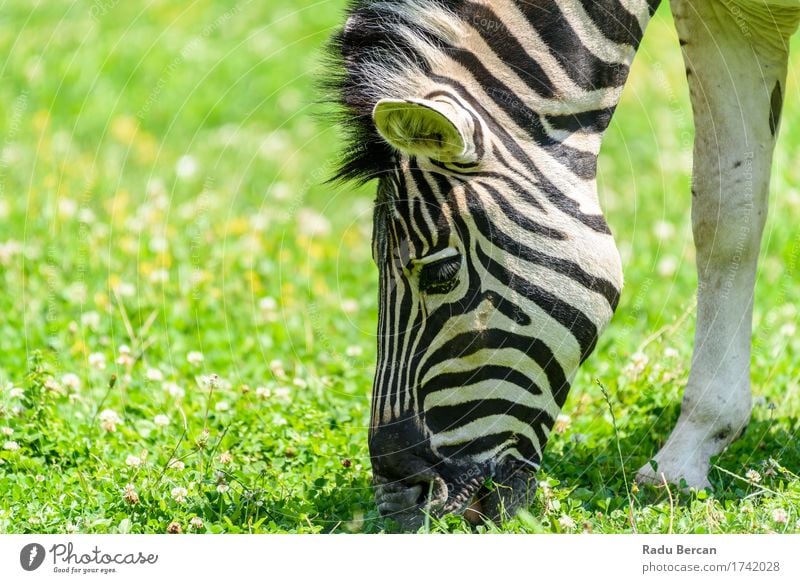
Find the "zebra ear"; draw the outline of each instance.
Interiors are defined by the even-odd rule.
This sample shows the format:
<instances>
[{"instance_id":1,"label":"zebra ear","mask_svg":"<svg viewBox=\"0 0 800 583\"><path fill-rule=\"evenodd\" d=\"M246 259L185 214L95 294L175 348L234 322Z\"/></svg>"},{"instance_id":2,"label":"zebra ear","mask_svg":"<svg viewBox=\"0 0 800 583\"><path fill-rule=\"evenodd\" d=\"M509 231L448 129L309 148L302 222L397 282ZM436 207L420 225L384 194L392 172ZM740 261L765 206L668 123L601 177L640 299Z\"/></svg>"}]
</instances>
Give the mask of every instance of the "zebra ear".
<instances>
[{"instance_id":1,"label":"zebra ear","mask_svg":"<svg viewBox=\"0 0 800 583\"><path fill-rule=\"evenodd\" d=\"M438 161L468 163L475 162L477 158L472 136L474 129L473 121L469 113L461 108L447 102L418 99L382 99L376 105L373 111L373 119L380 135L395 148L410 155L429 157Z\"/></svg>"}]
</instances>

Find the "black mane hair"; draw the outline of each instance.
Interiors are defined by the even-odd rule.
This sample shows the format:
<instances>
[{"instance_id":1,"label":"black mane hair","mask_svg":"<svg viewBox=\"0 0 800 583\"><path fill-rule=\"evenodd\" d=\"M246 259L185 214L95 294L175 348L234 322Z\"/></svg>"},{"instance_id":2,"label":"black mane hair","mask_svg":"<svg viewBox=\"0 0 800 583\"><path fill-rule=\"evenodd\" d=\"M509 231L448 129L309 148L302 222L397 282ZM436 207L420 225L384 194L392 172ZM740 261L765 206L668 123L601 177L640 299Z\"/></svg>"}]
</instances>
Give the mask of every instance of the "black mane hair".
<instances>
[{"instance_id":1,"label":"black mane hair","mask_svg":"<svg viewBox=\"0 0 800 583\"><path fill-rule=\"evenodd\" d=\"M437 48L446 48L447 42L433 34L426 24L407 20L399 10L405 6L425 4L455 13L464 0L351 0L347 10L347 23L331 38L326 50L326 74L320 84L327 97L326 101L334 105L333 121L343 128L346 138L340 163L331 181L353 181L362 184L380 176L391 168L396 152L378 133L372 119L372 110L381 97L408 96L414 87L395 87L396 95L381 95L382 82L388 78L401 79L407 70L427 72L429 68L427 61L410 43L404 32L413 31L414 36Z\"/></svg>"}]
</instances>

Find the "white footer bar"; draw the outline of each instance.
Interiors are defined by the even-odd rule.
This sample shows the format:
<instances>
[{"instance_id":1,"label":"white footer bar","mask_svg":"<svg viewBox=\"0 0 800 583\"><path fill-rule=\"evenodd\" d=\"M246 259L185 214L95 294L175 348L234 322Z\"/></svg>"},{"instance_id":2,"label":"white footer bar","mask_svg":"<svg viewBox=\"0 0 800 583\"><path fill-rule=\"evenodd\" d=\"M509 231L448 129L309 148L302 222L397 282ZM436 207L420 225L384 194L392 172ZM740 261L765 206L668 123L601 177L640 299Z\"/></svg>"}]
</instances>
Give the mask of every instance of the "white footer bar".
<instances>
[{"instance_id":1,"label":"white footer bar","mask_svg":"<svg viewBox=\"0 0 800 583\"><path fill-rule=\"evenodd\" d=\"M106 581L115 583L153 581L221 582L272 581L336 581L380 583L457 582L465 581L494 582L513 576L515 581L538 582L612 580L616 583L631 581L800 581L800 535L731 536L727 535L570 535L430 535L292 535L262 536L224 535L74 535L0 535L0 581Z\"/></svg>"}]
</instances>

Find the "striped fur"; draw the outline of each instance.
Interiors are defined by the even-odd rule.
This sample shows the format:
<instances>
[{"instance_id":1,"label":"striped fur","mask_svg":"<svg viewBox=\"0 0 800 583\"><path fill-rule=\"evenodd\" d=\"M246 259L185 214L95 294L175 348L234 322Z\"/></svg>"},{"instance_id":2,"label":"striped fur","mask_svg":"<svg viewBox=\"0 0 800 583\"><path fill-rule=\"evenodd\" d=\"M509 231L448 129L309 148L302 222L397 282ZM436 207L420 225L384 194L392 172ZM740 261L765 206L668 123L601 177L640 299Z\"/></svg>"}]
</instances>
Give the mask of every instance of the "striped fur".
<instances>
[{"instance_id":1,"label":"striped fur","mask_svg":"<svg viewBox=\"0 0 800 583\"><path fill-rule=\"evenodd\" d=\"M502 466L537 469L550 431L579 365L590 355L615 310L623 281L618 253L598 203L595 180L596 162L602 136L610 121L647 22L658 1L630 0L401 0L361 1L352 4L346 25L331 45L340 71L330 82L351 138L338 178L378 181L373 245L380 276L378 359L373 392L370 444L380 503L383 484L419 482L414 476L433 473L450 482L445 499L458 499L462 511L477 486L454 486L448 467L474 464L481 480L498 476ZM371 113L382 99L419 99L442 103L468 120L477 161L470 163L446 162L393 149L374 125ZM425 278L447 280L426 289ZM381 508L386 514L397 507L388 503Z\"/></svg>"}]
</instances>

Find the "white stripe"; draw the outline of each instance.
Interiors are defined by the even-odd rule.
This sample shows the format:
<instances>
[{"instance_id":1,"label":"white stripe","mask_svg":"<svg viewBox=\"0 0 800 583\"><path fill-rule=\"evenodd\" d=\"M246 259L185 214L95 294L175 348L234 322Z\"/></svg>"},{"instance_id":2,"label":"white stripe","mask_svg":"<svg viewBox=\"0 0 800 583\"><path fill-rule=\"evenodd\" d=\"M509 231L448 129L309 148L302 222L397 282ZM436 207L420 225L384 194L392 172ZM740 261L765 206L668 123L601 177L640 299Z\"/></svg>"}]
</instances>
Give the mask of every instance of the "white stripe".
<instances>
[{"instance_id":1,"label":"white stripe","mask_svg":"<svg viewBox=\"0 0 800 583\"><path fill-rule=\"evenodd\" d=\"M506 432L511 432L525 436L533 443L537 452L541 451L541 446L532 425L521 422L511 415L490 415L476 420L455 429L437 434L431 435L431 446L436 450L445 447L466 444L478 438L487 437L494 434Z\"/></svg>"},{"instance_id":2,"label":"white stripe","mask_svg":"<svg viewBox=\"0 0 800 583\"><path fill-rule=\"evenodd\" d=\"M561 0L559 4L562 13L585 47L593 54L607 63L630 64L635 56L636 50L633 46L627 43L616 43L605 37L597 27L592 19L586 12L581 2L574 0ZM622 26L618 19L617 15L609 11L605 16L617 26Z\"/></svg>"},{"instance_id":3,"label":"white stripe","mask_svg":"<svg viewBox=\"0 0 800 583\"><path fill-rule=\"evenodd\" d=\"M516 404L545 411L554 420L561 410L548 390L537 396L513 383L491 379L464 386L436 391L427 396L423 404L424 410L427 411L435 407L453 406L490 399L500 399L509 402L509 407Z\"/></svg>"}]
</instances>

